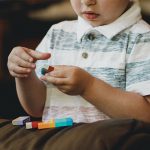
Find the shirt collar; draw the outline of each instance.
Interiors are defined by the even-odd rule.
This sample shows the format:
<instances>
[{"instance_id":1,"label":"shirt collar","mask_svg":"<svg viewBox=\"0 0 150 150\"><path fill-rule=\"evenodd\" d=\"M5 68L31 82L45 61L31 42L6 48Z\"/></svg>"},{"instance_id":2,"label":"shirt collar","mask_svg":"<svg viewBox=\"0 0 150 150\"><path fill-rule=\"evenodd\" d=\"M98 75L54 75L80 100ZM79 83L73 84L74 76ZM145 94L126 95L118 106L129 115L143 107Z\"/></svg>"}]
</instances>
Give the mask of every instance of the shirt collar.
<instances>
[{"instance_id":1,"label":"shirt collar","mask_svg":"<svg viewBox=\"0 0 150 150\"><path fill-rule=\"evenodd\" d=\"M137 22L141 19L141 10L139 4L136 2L135 2L132 7L128 10L116 20L113 22L107 25L95 27L93 27L86 21L83 18L79 17L78 16L77 33L77 40L80 41L84 34L85 34L91 31L95 30L99 32L109 39L113 38L116 35L127 28L131 26Z\"/></svg>"}]
</instances>

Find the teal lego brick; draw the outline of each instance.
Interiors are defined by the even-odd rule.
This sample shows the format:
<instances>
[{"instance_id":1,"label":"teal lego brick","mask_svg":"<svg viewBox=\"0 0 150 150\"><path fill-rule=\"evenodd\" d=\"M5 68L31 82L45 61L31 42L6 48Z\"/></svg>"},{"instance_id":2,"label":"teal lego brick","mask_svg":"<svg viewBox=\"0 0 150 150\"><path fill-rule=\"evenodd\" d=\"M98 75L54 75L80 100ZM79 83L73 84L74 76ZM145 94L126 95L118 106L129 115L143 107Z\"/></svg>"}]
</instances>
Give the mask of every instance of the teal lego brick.
<instances>
[{"instance_id":1,"label":"teal lego brick","mask_svg":"<svg viewBox=\"0 0 150 150\"><path fill-rule=\"evenodd\" d=\"M73 124L73 120L70 118L64 118L62 119L55 119L55 127L61 127L68 126L72 126Z\"/></svg>"}]
</instances>

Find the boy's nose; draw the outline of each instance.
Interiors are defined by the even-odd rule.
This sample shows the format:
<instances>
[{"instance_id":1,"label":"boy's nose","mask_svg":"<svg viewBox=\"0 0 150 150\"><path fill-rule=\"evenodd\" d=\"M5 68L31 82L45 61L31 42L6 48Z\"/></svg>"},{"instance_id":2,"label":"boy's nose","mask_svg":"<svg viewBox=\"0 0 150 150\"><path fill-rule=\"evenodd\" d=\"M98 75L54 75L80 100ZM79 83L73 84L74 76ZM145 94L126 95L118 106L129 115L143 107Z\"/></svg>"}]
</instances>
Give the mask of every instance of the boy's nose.
<instances>
[{"instance_id":1,"label":"boy's nose","mask_svg":"<svg viewBox=\"0 0 150 150\"><path fill-rule=\"evenodd\" d=\"M96 0L81 0L81 3L87 5L87 6L91 5L95 5L96 4Z\"/></svg>"}]
</instances>

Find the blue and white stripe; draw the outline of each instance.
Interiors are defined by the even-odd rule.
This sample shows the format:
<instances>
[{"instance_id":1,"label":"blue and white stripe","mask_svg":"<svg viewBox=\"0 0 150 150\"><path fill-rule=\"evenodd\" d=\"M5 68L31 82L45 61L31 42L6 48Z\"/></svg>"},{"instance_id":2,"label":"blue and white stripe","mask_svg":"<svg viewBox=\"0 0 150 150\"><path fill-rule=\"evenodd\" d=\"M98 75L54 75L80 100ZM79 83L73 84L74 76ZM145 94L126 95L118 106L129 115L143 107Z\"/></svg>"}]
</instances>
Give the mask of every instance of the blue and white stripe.
<instances>
[{"instance_id":1,"label":"blue and white stripe","mask_svg":"<svg viewBox=\"0 0 150 150\"><path fill-rule=\"evenodd\" d=\"M49 65L72 65L80 67L84 69L91 74L99 79L103 80L109 84L114 87L121 88L122 90L134 92L139 93L142 95L150 95L150 26L141 19L140 10L137 4L135 4L126 13L113 23L109 25L94 28L89 25L81 18L75 21L65 21L55 25L51 27L47 34L37 48L38 51L45 52L50 52L52 56L49 60L39 61L38 60L37 64L36 74L41 77L40 68L46 64ZM43 116L43 120L46 120L51 117L54 118L58 117L62 117L62 113L66 114L66 112L58 113L52 111L52 110L61 109L66 111L65 107L71 107L70 111L71 117L77 122L83 121L86 122L90 122L95 121L101 119L105 119L109 117L98 110L92 105L79 96L71 96L64 94L60 92L54 87L52 89L48 88L48 92L47 99ZM86 118L78 116L73 114L78 112L71 112L71 110L78 110L74 107L82 107L80 110L84 110L83 107L88 109L84 112L80 112L82 116L86 116ZM88 53L88 58L83 58L81 54L84 52ZM89 34L95 35L93 40L88 39ZM89 107L92 108L94 113L92 115L90 110L88 114L88 111ZM113 32L109 32L112 30L113 28ZM67 114L69 114L69 110L68 110ZM86 115L83 114L86 112Z\"/></svg>"}]
</instances>

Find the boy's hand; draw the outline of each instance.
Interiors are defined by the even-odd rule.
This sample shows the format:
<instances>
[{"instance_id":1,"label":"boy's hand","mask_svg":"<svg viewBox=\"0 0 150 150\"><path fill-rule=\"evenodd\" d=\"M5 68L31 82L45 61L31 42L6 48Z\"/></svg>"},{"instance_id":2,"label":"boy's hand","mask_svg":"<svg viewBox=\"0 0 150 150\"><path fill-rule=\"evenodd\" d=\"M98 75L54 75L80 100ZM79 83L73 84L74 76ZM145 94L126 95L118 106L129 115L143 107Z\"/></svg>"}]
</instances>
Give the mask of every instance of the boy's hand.
<instances>
[{"instance_id":1,"label":"boy's hand","mask_svg":"<svg viewBox=\"0 0 150 150\"><path fill-rule=\"evenodd\" d=\"M13 77L17 77L21 78L24 77L28 77L32 71L33 70L34 70L36 66L35 65L36 60L42 60L47 59L51 56L50 55L49 53L42 53L23 47L15 47L11 52L8 57L8 61L7 63L8 69L10 73Z\"/></svg>"},{"instance_id":2,"label":"boy's hand","mask_svg":"<svg viewBox=\"0 0 150 150\"><path fill-rule=\"evenodd\" d=\"M86 89L88 89L92 84L94 80L94 77L89 74L89 73L82 69L78 67L72 66L54 66L54 70L46 74L46 75L41 77L41 80L43 80L47 82L49 82L55 85L58 89L64 93L71 95L82 95Z\"/></svg>"}]
</instances>

